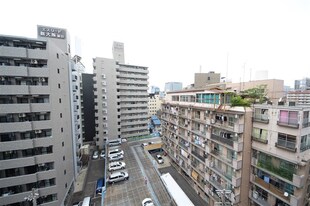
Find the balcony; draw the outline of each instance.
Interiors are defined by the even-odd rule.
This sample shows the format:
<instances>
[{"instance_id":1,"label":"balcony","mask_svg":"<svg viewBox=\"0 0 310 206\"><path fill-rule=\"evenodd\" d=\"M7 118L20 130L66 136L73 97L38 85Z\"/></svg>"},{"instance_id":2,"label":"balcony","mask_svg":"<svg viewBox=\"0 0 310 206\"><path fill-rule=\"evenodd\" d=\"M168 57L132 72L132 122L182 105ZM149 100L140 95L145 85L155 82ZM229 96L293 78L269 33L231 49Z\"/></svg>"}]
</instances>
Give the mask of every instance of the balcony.
<instances>
[{"instance_id":1,"label":"balcony","mask_svg":"<svg viewBox=\"0 0 310 206\"><path fill-rule=\"evenodd\" d=\"M266 182L262 179L256 176L255 177L254 182L258 185L266 190L267 190L271 193L284 200L289 204L290 200L290 197L289 196L285 196L283 191L278 189L278 188L271 184Z\"/></svg>"},{"instance_id":2,"label":"balcony","mask_svg":"<svg viewBox=\"0 0 310 206\"><path fill-rule=\"evenodd\" d=\"M269 120L268 115L264 114L254 114L253 118L252 116L252 121L257 122L268 124L269 122Z\"/></svg>"},{"instance_id":3,"label":"balcony","mask_svg":"<svg viewBox=\"0 0 310 206\"><path fill-rule=\"evenodd\" d=\"M199 152L193 151L192 150L192 154L204 163L205 161L205 157L199 154Z\"/></svg>"},{"instance_id":4,"label":"balcony","mask_svg":"<svg viewBox=\"0 0 310 206\"><path fill-rule=\"evenodd\" d=\"M297 128L295 129L299 128L299 124L297 119L289 119L286 121L277 121L277 125L286 127L295 128Z\"/></svg>"},{"instance_id":5,"label":"balcony","mask_svg":"<svg viewBox=\"0 0 310 206\"><path fill-rule=\"evenodd\" d=\"M268 144L268 140L267 139L263 139L260 137L256 137L252 135L252 140L255 141L266 144Z\"/></svg>"},{"instance_id":6,"label":"balcony","mask_svg":"<svg viewBox=\"0 0 310 206\"><path fill-rule=\"evenodd\" d=\"M249 196L251 200L252 200L256 203L261 206L270 206L270 205L267 200L268 197L263 197L256 191L254 191L250 190L249 192Z\"/></svg>"},{"instance_id":7,"label":"balcony","mask_svg":"<svg viewBox=\"0 0 310 206\"><path fill-rule=\"evenodd\" d=\"M296 144L295 142L287 141L280 139L277 140L279 141L275 143L275 146L278 148L284 149L289 151L292 152L296 152L297 148L296 149Z\"/></svg>"},{"instance_id":8,"label":"balcony","mask_svg":"<svg viewBox=\"0 0 310 206\"><path fill-rule=\"evenodd\" d=\"M258 161L256 166L260 168L264 169L269 173L274 173L272 174L277 175L286 179L290 181L294 180L293 179L293 176L295 172L295 170L287 168L288 169L284 170L280 168L276 167L270 162L266 162L259 160ZM298 180L296 176L296 185L298 182Z\"/></svg>"},{"instance_id":9,"label":"balcony","mask_svg":"<svg viewBox=\"0 0 310 206\"><path fill-rule=\"evenodd\" d=\"M234 143L235 142L231 139L224 138L214 134L211 134L211 139L213 139L220 142L228 145L232 147L233 147Z\"/></svg>"}]
</instances>

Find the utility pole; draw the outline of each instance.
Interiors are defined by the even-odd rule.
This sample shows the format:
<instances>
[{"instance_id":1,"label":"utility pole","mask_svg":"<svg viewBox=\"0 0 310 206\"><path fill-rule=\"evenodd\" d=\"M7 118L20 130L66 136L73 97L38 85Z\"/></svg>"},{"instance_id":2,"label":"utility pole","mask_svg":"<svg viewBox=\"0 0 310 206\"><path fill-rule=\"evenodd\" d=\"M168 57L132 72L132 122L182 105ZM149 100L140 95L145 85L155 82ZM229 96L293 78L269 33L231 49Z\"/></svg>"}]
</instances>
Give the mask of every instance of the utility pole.
<instances>
[{"instance_id":1,"label":"utility pole","mask_svg":"<svg viewBox=\"0 0 310 206\"><path fill-rule=\"evenodd\" d=\"M27 200L25 201L32 201L33 205L33 206L37 206L37 204L36 200L39 195L39 194L35 192L35 188L32 188L31 194L23 199Z\"/></svg>"}]
</instances>

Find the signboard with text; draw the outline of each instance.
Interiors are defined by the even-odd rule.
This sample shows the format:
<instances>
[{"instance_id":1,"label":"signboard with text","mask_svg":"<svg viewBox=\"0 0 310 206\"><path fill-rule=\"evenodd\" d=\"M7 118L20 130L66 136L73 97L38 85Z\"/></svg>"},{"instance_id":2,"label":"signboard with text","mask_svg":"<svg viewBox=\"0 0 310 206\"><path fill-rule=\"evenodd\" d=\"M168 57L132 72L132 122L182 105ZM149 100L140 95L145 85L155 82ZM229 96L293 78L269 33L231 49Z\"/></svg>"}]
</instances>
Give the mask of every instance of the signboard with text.
<instances>
[{"instance_id":1,"label":"signboard with text","mask_svg":"<svg viewBox=\"0 0 310 206\"><path fill-rule=\"evenodd\" d=\"M38 29L38 36L43 37L53 38L62 39L66 39L66 30L64 29L52 27L43 26L39 26L37 27Z\"/></svg>"}]
</instances>

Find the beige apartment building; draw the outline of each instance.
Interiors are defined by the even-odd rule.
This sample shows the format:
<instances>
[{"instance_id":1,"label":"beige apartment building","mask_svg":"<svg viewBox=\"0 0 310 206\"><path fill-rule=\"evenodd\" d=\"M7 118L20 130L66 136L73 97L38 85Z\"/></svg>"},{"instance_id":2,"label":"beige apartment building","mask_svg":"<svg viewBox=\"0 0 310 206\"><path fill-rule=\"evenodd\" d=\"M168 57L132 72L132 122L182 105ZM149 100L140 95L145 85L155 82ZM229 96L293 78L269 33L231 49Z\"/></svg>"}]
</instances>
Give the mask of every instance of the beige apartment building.
<instances>
[{"instance_id":1,"label":"beige apartment building","mask_svg":"<svg viewBox=\"0 0 310 206\"><path fill-rule=\"evenodd\" d=\"M163 148L171 159L174 166L183 174L189 177L192 186L201 197L206 201L206 205L219 205L223 200L226 204L233 205L243 205L245 206L250 204L248 193L250 189L250 165L252 118L252 111L250 108L238 107L231 107L227 104L230 100L230 96L220 91L213 91L201 89L168 92L166 98L162 105L162 117L161 115Z\"/></svg>"},{"instance_id":2,"label":"beige apartment building","mask_svg":"<svg viewBox=\"0 0 310 206\"><path fill-rule=\"evenodd\" d=\"M148 110L148 67L125 64L124 55L124 44L119 42L113 42L113 59L97 57L93 59L94 74L95 114L96 143L101 149L103 146L104 140L112 140L124 138L130 138L138 136L143 136L148 134L148 123L149 119Z\"/></svg>"},{"instance_id":3,"label":"beige apartment building","mask_svg":"<svg viewBox=\"0 0 310 206\"><path fill-rule=\"evenodd\" d=\"M73 134L73 92L71 83L75 78L69 65L71 61L68 34L65 29L42 26L38 26L38 38L31 38L1 35L0 40L0 205L27 206L33 203L25 199L35 193L35 199L38 205L66 205L73 183L76 172L76 161L73 148L78 140Z\"/></svg>"},{"instance_id":4,"label":"beige apartment building","mask_svg":"<svg viewBox=\"0 0 310 206\"><path fill-rule=\"evenodd\" d=\"M163 101L163 100L160 96L159 94L149 94L148 101L148 111L149 109L148 113L150 118L153 115L157 115L158 111L161 109L161 105Z\"/></svg>"},{"instance_id":5,"label":"beige apartment building","mask_svg":"<svg viewBox=\"0 0 310 206\"><path fill-rule=\"evenodd\" d=\"M310 121L309 116L310 108L307 106L299 106L277 105L273 106L269 105L254 105L253 125L252 136L251 187L249 192L249 196L251 200L251 205L258 205L267 206L271 205L292 206L308 206L310 203L310 178L309 174L310 168Z\"/></svg>"}]
</instances>

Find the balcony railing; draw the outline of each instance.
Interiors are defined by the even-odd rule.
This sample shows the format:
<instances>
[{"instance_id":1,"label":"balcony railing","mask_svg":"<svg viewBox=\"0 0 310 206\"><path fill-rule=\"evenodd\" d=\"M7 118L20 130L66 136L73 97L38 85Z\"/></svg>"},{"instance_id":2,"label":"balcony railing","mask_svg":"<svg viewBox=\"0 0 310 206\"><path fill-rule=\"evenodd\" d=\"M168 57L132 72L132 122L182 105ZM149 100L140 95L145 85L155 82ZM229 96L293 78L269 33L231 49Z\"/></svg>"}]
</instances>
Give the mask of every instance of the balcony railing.
<instances>
[{"instance_id":1,"label":"balcony railing","mask_svg":"<svg viewBox=\"0 0 310 206\"><path fill-rule=\"evenodd\" d=\"M288 168L284 169L279 168L274 166L271 162L264 162L260 160L259 160L257 164L258 167L265 169L269 171L286 179L292 181L293 179L293 175L296 171L293 169Z\"/></svg>"},{"instance_id":2,"label":"balcony railing","mask_svg":"<svg viewBox=\"0 0 310 206\"><path fill-rule=\"evenodd\" d=\"M258 122L264 123L268 124L269 122L269 120L268 115L264 114L254 114L253 121Z\"/></svg>"},{"instance_id":3,"label":"balcony railing","mask_svg":"<svg viewBox=\"0 0 310 206\"><path fill-rule=\"evenodd\" d=\"M296 152L296 143L294 142L287 141L279 139L278 138L278 142L275 143L275 145L276 147L288 150L292 152Z\"/></svg>"},{"instance_id":4,"label":"balcony railing","mask_svg":"<svg viewBox=\"0 0 310 206\"><path fill-rule=\"evenodd\" d=\"M273 185L264 181L264 180L256 176L255 179L255 183L259 185L265 189L271 191L269 192L285 200L286 200L289 204L290 200L289 196L285 196L283 191L279 189Z\"/></svg>"},{"instance_id":5,"label":"balcony railing","mask_svg":"<svg viewBox=\"0 0 310 206\"><path fill-rule=\"evenodd\" d=\"M267 139L263 139L259 137L256 137L252 135L252 140L260 142L266 144L268 144L268 140Z\"/></svg>"},{"instance_id":6,"label":"balcony railing","mask_svg":"<svg viewBox=\"0 0 310 206\"><path fill-rule=\"evenodd\" d=\"M277 125L282 126L294 128L299 128L299 124L297 119L286 119L288 120L283 121L285 120L281 120L277 121Z\"/></svg>"},{"instance_id":7,"label":"balcony railing","mask_svg":"<svg viewBox=\"0 0 310 206\"><path fill-rule=\"evenodd\" d=\"M199 154L199 152L193 151L192 150L192 154L203 162L205 161L205 157Z\"/></svg>"},{"instance_id":8,"label":"balcony railing","mask_svg":"<svg viewBox=\"0 0 310 206\"><path fill-rule=\"evenodd\" d=\"M211 139L213 139L217 141L221 142L230 146L233 147L233 145L234 141L232 140L221 137L214 134L211 134Z\"/></svg>"}]
</instances>

